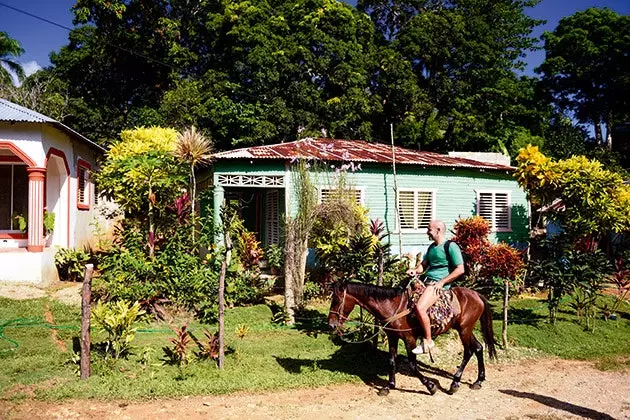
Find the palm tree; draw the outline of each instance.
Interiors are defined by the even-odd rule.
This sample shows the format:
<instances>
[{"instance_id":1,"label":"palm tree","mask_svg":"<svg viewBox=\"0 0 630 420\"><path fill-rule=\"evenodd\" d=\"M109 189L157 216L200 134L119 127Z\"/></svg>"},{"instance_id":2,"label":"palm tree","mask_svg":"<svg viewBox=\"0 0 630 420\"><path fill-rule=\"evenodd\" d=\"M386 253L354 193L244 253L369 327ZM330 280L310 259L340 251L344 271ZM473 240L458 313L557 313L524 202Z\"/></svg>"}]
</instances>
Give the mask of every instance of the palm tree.
<instances>
[{"instance_id":1,"label":"palm tree","mask_svg":"<svg viewBox=\"0 0 630 420\"><path fill-rule=\"evenodd\" d=\"M209 138L198 132L194 126L192 126L178 135L177 140L176 155L190 165L191 199L192 238L193 244L195 240L195 213L196 187L195 168L197 165L210 163L211 158L212 144Z\"/></svg>"},{"instance_id":2,"label":"palm tree","mask_svg":"<svg viewBox=\"0 0 630 420\"><path fill-rule=\"evenodd\" d=\"M12 80L11 73L14 73L20 81L23 80L25 75L22 66L12 59L24 53L24 50L19 43L19 42L9 37L9 35L5 32L0 31L0 85L5 84L12 84Z\"/></svg>"}]
</instances>

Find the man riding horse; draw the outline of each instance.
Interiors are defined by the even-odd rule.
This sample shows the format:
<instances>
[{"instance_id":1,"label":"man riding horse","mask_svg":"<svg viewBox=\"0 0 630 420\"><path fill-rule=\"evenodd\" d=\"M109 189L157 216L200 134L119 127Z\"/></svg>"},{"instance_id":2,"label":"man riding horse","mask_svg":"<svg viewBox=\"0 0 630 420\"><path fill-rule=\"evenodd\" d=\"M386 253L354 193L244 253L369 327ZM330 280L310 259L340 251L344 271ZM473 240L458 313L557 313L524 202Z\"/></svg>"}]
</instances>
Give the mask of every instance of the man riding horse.
<instances>
[{"instance_id":1,"label":"man riding horse","mask_svg":"<svg viewBox=\"0 0 630 420\"><path fill-rule=\"evenodd\" d=\"M423 273L424 281L426 288L419 298L415 305L415 312L423 327L424 337L423 342L411 351L415 354L428 353L435 345L432 339L430 320L427 310L439 299L439 290L450 288L450 283L459 277L465 272L462 254L458 245L452 241L446 249L446 226L442 221L434 220L429 223L427 230L428 237L433 241L421 262L417 264L416 268L409 270L408 274L413 276Z\"/></svg>"}]
</instances>

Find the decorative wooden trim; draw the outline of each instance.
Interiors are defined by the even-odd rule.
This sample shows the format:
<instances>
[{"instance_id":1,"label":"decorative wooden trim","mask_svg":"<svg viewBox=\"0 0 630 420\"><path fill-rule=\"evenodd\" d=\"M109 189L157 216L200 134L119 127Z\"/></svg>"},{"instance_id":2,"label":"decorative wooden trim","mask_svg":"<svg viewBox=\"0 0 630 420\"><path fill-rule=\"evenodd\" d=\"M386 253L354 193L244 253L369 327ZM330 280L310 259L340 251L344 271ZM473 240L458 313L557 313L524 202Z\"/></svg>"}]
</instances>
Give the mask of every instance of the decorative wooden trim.
<instances>
[{"instance_id":1,"label":"decorative wooden trim","mask_svg":"<svg viewBox=\"0 0 630 420\"><path fill-rule=\"evenodd\" d=\"M19 159L30 167L36 167L36 163L25 153L18 147L14 143L6 141L0 141L0 149L8 149L16 155Z\"/></svg>"},{"instance_id":2,"label":"decorative wooden trim","mask_svg":"<svg viewBox=\"0 0 630 420\"><path fill-rule=\"evenodd\" d=\"M51 155L53 155L61 158L63 161L66 171L67 176L71 175L70 174L70 168L64 152L60 150L53 147L50 147L46 156L45 167L48 167L48 161Z\"/></svg>"},{"instance_id":3,"label":"decorative wooden trim","mask_svg":"<svg viewBox=\"0 0 630 420\"><path fill-rule=\"evenodd\" d=\"M67 196L67 226L66 243L68 248L70 245L70 234L71 230L70 215L70 186L71 174L69 165L64 152L54 147L50 147L46 157L45 167L48 168L48 161L51 155L56 156L62 159L66 170ZM45 184L44 188L45 194L44 205L46 208L47 202L47 188Z\"/></svg>"},{"instance_id":4,"label":"decorative wooden trim","mask_svg":"<svg viewBox=\"0 0 630 420\"><path fill-rule=\"evenodd\" d=\"M284 175L257 175L235 174L236 175L228 174L219 174L217 177L217 184L222 186L263 187L273 187L284 186Z\"/></svg>"},{"instance_id":5,"label":"decorative wooden trim","mask_svg":"<svg viewBox=\"0 0 630 420\"><path fill-rule=\"evenodd\" d=\"M0 233L0 239L27 239L28 237L27 233L21 232L17 233Z\"/></svg>"},{"instance_id":6,"label":"decorative wooden trim","mask_svg":"<svg viewBox=\"0 0 630 420\"><path fill-rule=\"evenodd\" d=\"M25 163L17 156L0 156L0 163Z\"/></svg>"}]
</instances>

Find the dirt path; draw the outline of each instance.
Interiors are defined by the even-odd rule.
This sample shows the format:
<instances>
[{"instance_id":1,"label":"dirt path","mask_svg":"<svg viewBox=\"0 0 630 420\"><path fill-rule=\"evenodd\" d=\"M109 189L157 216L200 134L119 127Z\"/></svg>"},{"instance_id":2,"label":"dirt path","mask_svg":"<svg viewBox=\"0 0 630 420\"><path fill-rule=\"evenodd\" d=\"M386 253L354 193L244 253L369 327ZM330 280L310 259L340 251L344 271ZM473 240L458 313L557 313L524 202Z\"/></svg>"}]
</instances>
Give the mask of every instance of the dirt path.
<instances>
[{"instance_id":1,"label":"dirt path","mask_svg":"<svg viewBox=\"0 0 630 420\"><path fill-rule=\"evenodd\" d=\"M382 419L415 418L454 419L559 419L563 418L630 419L630 372L603 372L596 369L589 363L559 360L528 360L513 364L493 364L488 367L488 380L481 391L473 391L464 385L457 395L450 396L441 391L430 397L415 378L398 374L399 389L391 392L386 396L379 396L376 389L368 385L348 385L260 394L241 394L226 396L187 397L175 400L162 399L148 402L131 402L68 401L60 404L31 401L0 404L0 419L58 419L81 418L116 419L232 419L237 418L260 419ZM443 388L450 384L446 378L429 375L438 380ZM475 374L472 368L463 378L469 384Z\"/></svg>"}]
</instances>

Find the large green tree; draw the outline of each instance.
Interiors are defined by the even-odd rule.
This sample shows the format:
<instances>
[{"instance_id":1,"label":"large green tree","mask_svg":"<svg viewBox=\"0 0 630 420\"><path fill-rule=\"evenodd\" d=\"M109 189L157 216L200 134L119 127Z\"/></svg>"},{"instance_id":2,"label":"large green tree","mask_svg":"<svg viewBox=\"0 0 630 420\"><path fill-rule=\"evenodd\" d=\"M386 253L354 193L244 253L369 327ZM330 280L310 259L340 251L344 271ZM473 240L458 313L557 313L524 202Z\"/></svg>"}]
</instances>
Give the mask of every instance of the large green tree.
<instances>
[{"instance_id":1,"label":"large green tree","mask_svg":"<svg viewBox=\"0 0 630 420\"><path fill-rule=\"evenodd\" d=\"M369 18L348 5L334 0L282 1L251 0L230 2L214 8L207 16L206 27L212 28L211 34L187 24L180 26L186 46L204 43L198 38L205 38L209 48L193 53L194 61L189 61L182 53L182 63L198 76L179 81L175 89L166 94L162 106L163 113L171 125L183 121L210 128L218 148L293 140L309 135L320 135L324 132L331 136L372 139L372 116L380 111L381 105L378 96L374 95L370 85L376 64L373 26ZM198 62L206 63L203 69Z\"/></svg>"},{"instance_id":2,"label":"large green tree","mask_svg":"<svg viewBox=\"0 0 630 420\"><path fill-rule=\"evenodd\" d=\"M580 122L593 125L596 139L599 144L605 143L610 148L612 144L612 127L617 122L625 122L630 116L630 39L630 16L618 14L608 9L590 8L571 16L561 19L556 29L543 35L546 58L537 71L542 74L543 84L559 108L573 113ZM602 125L606 127L606 134L602 134Z\"/></svg>"},{"instance_id":3,"label":"large green tree","mask_svg":"<svg viewBox=\"0 0 630 420\"><path fill-rule=\"evenodd\" d=\"M517 76L516 72L523 69L523 58L525 51L536 47L536 41L530 34L539 22L527 16L524 10L537 4L536 0L436 0L414 1L367 0L359 2L358 7L370 15L380 31L382 42L401 54L412 67L414 80L426 96L431 107L430 111L416 117L420 122L407 141L417 143L420 147L434 149L464 148L471 150L486 150L498 147L497 139L509 139L511 129L526 124L537 126L538 122L526 121L537 110L532 80Z\"/></svg>"},{"instance_id":4,"label":"large green tree","mask_svg":"<svg viewBox=\"0 0 630 420\"><path fill-rule=\"evenodd\" d=\"M24 78L24 72L22 67L15 59L25 52L19 43L19 42L9 36L6 32L0 31L0 86L5 85L12 85L13 81L11 75L12 71L20 81Z\"/></svg>"}]
</instances>

